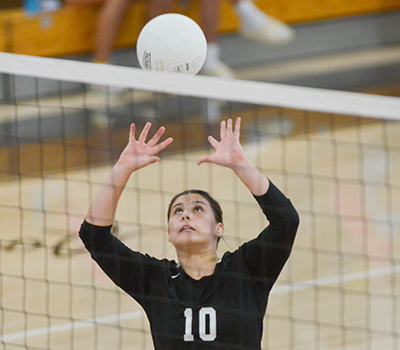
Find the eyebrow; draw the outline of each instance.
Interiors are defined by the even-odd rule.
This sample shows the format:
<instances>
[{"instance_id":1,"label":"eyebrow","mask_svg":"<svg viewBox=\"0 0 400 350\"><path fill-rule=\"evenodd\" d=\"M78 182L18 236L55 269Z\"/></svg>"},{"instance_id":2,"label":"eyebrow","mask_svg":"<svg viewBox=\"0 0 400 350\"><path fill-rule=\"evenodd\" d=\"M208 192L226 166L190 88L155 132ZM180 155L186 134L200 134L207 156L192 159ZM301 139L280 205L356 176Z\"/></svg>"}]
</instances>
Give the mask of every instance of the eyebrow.
<instances>
[{"instance_id":1,"label":"eyebrow","mask_svg":"<svg viewBox=\"0 0 400 350\"><path fill-rule=\"evenodd\" d=\"M204 204L202 205L206 206L206 203L202 201L198 200L192 202L189 204ZM180 202L176 203L176 204L172 206L171 210L180 205L182 205L182 202Z\"/></svg>"}]
</instances>

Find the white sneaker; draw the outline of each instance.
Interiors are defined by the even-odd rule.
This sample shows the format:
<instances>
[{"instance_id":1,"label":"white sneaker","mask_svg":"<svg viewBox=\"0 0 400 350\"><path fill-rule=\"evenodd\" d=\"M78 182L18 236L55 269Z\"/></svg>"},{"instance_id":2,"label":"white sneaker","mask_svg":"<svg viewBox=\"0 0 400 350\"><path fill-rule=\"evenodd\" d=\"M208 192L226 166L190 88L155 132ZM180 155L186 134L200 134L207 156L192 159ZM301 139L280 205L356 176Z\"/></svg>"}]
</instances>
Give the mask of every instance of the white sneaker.
<instances>
[{"instance_id":1,"label":"white sneaker","mask_svg":"<svg viewBox=\"0 0 400 350\"><path fill-rule=\"evenodd\" d=\"M229 66L224 63L220 61L217 62L211 66L209 66L205 65L200 72L201 74L211 76L223 78L231 78L231 79L235 78L235 72Z\"/></svg>"},{"instance_id":2,"label":"white sneaker","mask_svg":"<svg viewBox=\"0 0 400 350\"><path fill-rule=\"evenodd\" d=\"M294 30L287 25L281 21L275 18L264 13L259 13L258 21L257 25L251 25L245 22L242 22L240 27L239 32L245 38L258 43L266 44L283 45L288 43L295 38L295 34Z\"/></svg>"}]
</instances>

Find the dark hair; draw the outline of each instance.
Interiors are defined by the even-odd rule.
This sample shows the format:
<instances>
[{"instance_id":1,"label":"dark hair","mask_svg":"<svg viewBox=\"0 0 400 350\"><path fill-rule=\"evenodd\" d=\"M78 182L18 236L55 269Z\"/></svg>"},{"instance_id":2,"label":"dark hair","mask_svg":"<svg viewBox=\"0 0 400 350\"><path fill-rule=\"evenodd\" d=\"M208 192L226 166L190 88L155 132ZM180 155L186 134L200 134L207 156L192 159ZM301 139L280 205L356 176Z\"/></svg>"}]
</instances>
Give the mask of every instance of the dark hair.
<instances>
[{"instance_id":1,"label":"dark hair","mask_svg":"<svg viewBox=\"0 0 400 350\"><path fill-rule=\"evenodd\" d=\"M219 204L208 192L201 190L192 189L190 190L186 190L174 196L170 202L168 209L167 216L168 220L169 220L171 213L172 206L178 197L185 195L192 194L197 194L201 196L206 199L209 203L213 211L213 212L216 222L224 224L223 223L223 213L221 208Z\"/></svg>"}]
</instances>

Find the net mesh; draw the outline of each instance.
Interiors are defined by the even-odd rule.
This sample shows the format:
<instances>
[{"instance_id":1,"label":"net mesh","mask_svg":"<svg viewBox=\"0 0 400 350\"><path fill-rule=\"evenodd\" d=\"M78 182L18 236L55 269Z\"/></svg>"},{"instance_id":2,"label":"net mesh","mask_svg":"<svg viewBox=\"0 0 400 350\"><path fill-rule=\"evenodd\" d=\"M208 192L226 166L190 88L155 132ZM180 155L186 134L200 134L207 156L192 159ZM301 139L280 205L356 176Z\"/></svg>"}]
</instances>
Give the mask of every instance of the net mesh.
<instances>
[{"instance_id":1,"label":"net mesh","mask_svg":"<svg viewBox=\"0 0 400 350\"><path fill-rule=\"evenodd\" d=\"M113 231L130 247L160 258L177 259L167 240L166 227L167 204L173 195L188 188L200 188L212 193L220 202L225 214L225 240L220 243L221 254L256 236L266 223L251 195L229 170L206 164L196 166L198 158L211 151L206 138L210 134L218 138L218 120L242 116L242 143L249 158L292 200L302 219L292 255L272 291L264 324L263 349L399 349L400 299L400 182L399 178L400 150L400 99L394 98L201 77L188 78L177 76L147 74L138 70L76 62L0 54L0 71L2 75L0 130L0 341L4 349L153 349L148 323L138 304L112 284L91 260L77 236L78 229L94 196L127 142L130 123L135 122L140 129L146 121L165 126L174 143L162 153L162 161L133 174L120 202Z\"/></svg>"}]
</instances>

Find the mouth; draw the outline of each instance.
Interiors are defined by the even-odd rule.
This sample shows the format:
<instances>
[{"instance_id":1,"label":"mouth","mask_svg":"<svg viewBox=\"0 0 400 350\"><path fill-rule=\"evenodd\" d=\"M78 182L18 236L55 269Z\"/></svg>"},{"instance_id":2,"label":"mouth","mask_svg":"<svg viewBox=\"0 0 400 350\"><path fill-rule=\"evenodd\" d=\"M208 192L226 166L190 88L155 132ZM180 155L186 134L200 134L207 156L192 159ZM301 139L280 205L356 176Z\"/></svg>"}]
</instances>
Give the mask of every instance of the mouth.
<instances>
[{"instance_id":1,"label":"mouth","mask_svg":"<svg viewBox=\"0 0 400 350\"><path fill-rule=\"evenodd\" d=\"M184 232L182 231L189 230L194 231L194 228L189 225L185 225L178 231L180 232Z\"/></svg>"}]
</instances>

